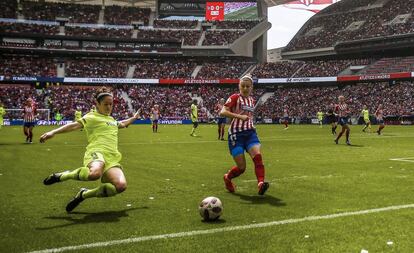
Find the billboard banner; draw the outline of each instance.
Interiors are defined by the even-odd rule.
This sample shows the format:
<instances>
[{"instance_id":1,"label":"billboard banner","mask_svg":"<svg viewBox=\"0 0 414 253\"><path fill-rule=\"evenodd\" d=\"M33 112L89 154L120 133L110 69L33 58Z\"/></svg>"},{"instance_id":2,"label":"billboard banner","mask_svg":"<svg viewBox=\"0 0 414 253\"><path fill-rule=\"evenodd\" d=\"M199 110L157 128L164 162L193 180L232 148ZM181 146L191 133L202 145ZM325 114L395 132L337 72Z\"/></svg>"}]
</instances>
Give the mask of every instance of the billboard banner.
<instances>
[{"instance_id":1,"label":"billboard banner","mask_svg":"<svg viewBox=\"0 0 414 253\"><path fill-rule=\"evenodd\" d=\"M273 83L298 83L317 82L335 82L337 81L337 77L302 77L304 78L299 77L297 78L270 78L258 79L258 83L260 84Z\"/></svg>"},{"instance_id":2,"label":"billboard banner","mask_svg":"<svg viewBox=\"0 0 414 253\"><path fill-rule=\"evenodd\" d=\"M399 73L395 73L379 74L364 75L356 76L342 76L338 77L338 81L342 82L349 81L358 81L377 80L386 80L391 79L408 78L412 77L412 73L408 72L403 72Z\"/></svg>"},{"instance_id":3,"label":"billboard banner","mask_svg":"<svg viewBox=\"0 0 414 253\"><path fill-rule=\"evenodd\" d=\"M208 21L223 21L224 19L224 2L206 2L206 12L205 19Z\"/></svg>"},{"instance_id":4,"label":"billboard banner","mask_svg":"<svg viewBox=\"0 0 414 253\"><path fill-rule=\"evenodd\" d=\"M68 78L64 78L64 82L71 83L101 83L99 84L106 83L116 83L120 84L124 83L129 84L157 84L159 83L159 79L138 79L118 78L78 78L66 77Z\"/></svg>"},{"instance_id":5,"label":"billboard banner","mask_svg":"<svg viewBox=\"0 0 414 253\"><path fill-rule=\"evenodd\" d=\"M238 84L239 80L240 79L159 79L159 83L162 84L208 84Z\"/></svg>"}]
</instances>

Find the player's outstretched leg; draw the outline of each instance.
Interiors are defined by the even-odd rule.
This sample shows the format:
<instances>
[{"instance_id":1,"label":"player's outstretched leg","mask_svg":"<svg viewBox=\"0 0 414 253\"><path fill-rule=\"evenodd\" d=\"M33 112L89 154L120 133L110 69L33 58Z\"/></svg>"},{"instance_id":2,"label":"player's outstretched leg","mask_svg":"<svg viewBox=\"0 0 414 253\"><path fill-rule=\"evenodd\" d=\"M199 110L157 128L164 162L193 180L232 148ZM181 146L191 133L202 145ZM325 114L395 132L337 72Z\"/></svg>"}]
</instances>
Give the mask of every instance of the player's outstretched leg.
<instances>
[{"instance_id":1,"label":"player's outstretched leg","mask_svg":"<svg viewBox=\"0 0 414 253\"><path fill-rule=\"evenodd\" d=\"M85 188L81 188L81 189L75 196L67 205L66 207L66 211L69 213L70 212L75 208L85 199L83 195L86 191L89 191Z\"/></svg>"},{"instance_id":2,"label":"player's outstretched leg","mask_svg":"<svg viewBox=\"0 0 414 253\"><path fill-rule=\"evenodd\" d=\"M70 180L88 181L89 179L89 168L87 167L81 167L77 169L72 171L67 171L59 173L53 173L44 179L43 183L46 185L50 185L59 182Z\"/></svg>"}]
</instances>

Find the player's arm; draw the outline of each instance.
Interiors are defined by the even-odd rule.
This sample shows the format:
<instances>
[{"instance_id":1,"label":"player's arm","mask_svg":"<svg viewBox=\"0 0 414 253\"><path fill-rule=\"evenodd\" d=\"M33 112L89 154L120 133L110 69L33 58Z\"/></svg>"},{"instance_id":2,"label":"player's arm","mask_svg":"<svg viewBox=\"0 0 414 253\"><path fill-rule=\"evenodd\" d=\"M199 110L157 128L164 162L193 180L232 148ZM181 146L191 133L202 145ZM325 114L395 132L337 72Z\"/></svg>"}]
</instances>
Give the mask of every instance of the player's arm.
<instances>
[{"instance_id":1,"label":"player's arm","mask_svg":"<svg viewBox=\"0 0 414 253\"><path fill-rule=\"evenodd\" d=\"M237 118L243 120L243 121L248 120L249 117L246 115L237 114L230 111L230 108L226 106L223 106L223 107L220 113L220 116L224 117L233 118Z\"/></svg>"},{"instance_id":2,"label":"player's arm","mask_svg":"<svg viewBox=\"0 0 414 253\"><path fill-rule=\"evenodd\" d=\"M70 123L58 128L45 133L40 137L40 142L43 143L47 140L52 138L56 134L66 133L69 132L77 130L83 128L83 126L81 123L77 122L73 122L71 123Z\"/></svg>"},{"instance_id":3,"label":"player's arm","mask_svg":"<svg viewBox=\"0 0 414 253\"><path fill-rule=\"evenodd\" d=\"M128 127L131 124L136 120L140 118L140 114L141 110L139 109L134 115L133 117L129 118L119 122L118 127L119 129Z\"/></svg>"}]
</instances>

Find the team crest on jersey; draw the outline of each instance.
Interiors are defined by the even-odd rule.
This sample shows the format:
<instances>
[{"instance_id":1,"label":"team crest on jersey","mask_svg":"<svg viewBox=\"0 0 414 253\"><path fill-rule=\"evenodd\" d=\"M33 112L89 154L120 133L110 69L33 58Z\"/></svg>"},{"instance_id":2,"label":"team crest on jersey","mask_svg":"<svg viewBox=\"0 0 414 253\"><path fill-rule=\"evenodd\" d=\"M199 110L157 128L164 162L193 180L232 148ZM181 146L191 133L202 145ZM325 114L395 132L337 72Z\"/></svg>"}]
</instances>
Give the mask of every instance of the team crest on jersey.
<instances>
[{"instance_id":1,"label":"team crest on jersey","mask_svg":"<svg viewBox=\"0 0 414 253\"><path fill-rule=\"evenodd\" d=\"M308 5L313 4L314 0L300 0L300 2L307 6L310 6Z\"/></svg>"},{"instance_id":2,"label":"team crest on jersey","mask_svg":"<svg viewBox=\"0 0 414 253\"><path fill-rule=\"evenodd\" d=\"M253 107L246 105L242 105L242 110L250 112L254 112L254 107Z\"/></svg>"},{"instance_id":3,"label":"team crest on jersey","mask_svg":"<svg viewBox=\"0 0 414 253\"><path fill-rule=\"evenodd\" d=\"M105 123L109 126L117 126L117 122L115 121L111 122L107 122Z\"/></svg>"},{"instance_id":4,"label":"team crest on jersey","mask_svg":"<svg viewBox=\"0 0 414 253\"><path fill-rule=\"evenodd\" d=\"M232 100L231 97L229 97L226 102L226 104L231 103Z\"/></svg>"}]
</instances>

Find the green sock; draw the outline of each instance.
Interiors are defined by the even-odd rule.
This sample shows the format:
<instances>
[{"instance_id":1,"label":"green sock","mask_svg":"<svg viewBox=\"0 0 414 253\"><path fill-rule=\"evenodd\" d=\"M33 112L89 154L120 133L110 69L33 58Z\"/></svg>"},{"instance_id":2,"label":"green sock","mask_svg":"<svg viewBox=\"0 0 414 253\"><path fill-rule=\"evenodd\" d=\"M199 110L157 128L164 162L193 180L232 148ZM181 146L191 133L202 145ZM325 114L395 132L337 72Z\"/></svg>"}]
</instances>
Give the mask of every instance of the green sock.
<instances>
[{"instance_id":1,"label":"green sock","mask_svg":"<svg viewBox=\"0 0 414 253\"><path fill-rule=\"evenodd\" d=\"M105 183L96 188L89 190L88 190L82 194L82 196L85 200L87 198L98 197L110 197L116 195L117 193L116 189L114 185L110 183Z\"/></svg>"},{"instance_id":2,"label":"green sock","mask_svg":"<svg viewBox=\"0 0 414 253\"><path fill-rule=\"evenodd\" d=\"M81 167L79 168L69 172L63 172L59 179L62 181L64 181L72 179L73 180L88 181L89 169L90 168L85 167Z\"/></svg>"}]
</instances>

